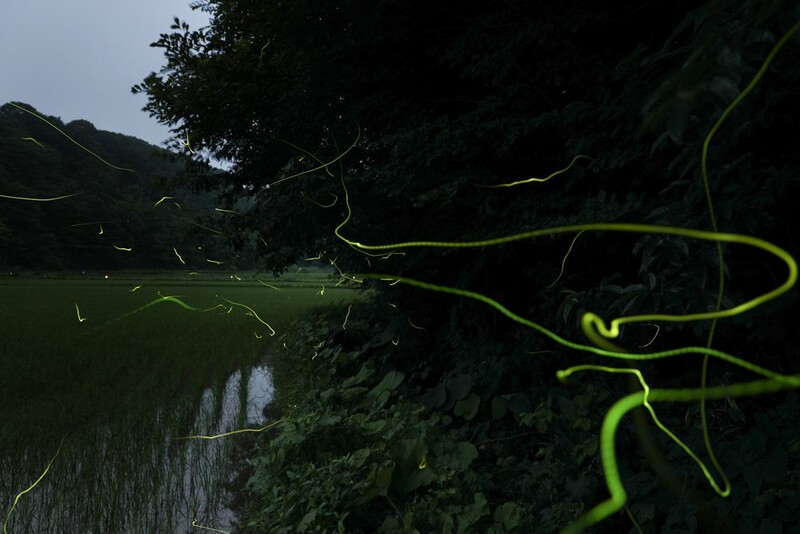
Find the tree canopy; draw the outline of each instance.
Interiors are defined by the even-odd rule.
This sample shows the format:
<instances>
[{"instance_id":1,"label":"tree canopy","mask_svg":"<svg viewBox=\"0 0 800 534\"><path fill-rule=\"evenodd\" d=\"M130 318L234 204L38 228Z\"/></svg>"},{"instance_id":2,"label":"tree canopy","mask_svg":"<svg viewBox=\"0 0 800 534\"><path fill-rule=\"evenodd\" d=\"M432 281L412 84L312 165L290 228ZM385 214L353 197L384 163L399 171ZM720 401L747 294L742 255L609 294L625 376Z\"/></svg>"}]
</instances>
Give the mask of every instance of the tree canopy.
<instances>
[{"instance_id":1,"label":"tree canopy","mask_svg":"<svg viewBox=\"0 0 800 534\"><path fill-rule=\"evenodd\" d=\"M397 247L369 255L336 236L336 229L353 243L373 244L481 241L543 228L582 223L635 222L696 229L712 229L701 166L704 144L708 145L709 190L720 231L756 234L796 254L797 240L788 222L799 191L798 154L791 135L798 117L798 38L790 39L750 95L737 104L709 144L708 133L754 77L775 44L800 17L800 10L790 2L691 1L602 3L580 0L551 3L499 0L426 2L353 0L318 3L307 1L208 0L194 5L212 15L210 27L194 30L179 20L153 45L164 50L167 64L132 90L148 95L146 110L195 146L233 164L226 174L205 173L200 156L184 177L196 187L223 188L226 203L247 202L245 216L229 219L231 236L257 232L263 265L277 272L313 253L348 273L367 272L409 277L481 293L569 338L582 339L578 321L589 310L608 318L649 313L685 314L716 309L719 267L728 278L720 303L724 309L766 291L784 276L780 262L733 245L725 248L722 267L715 244L677 236L592 232L544 237L491 247ZM469 376L486 418L496 397L522 399L516 423L545 397L547 414L564 394L554 386L553 371L576 356L478 302L404 286L380 284L381 295L400 311L385 332L404 341L406 349L383 356L382 364L406 371L408 390L437 396L455 375ZM721 323L713 346L733 350L741 348L743 330L766 366L789 361L799 343L788 319L797 308L796 295L761 311L756 328L750 315ZM621 345L656 350L704 343L710 322L664 323L653 338L653 325L630 325L619 338ZM540 472L535 454L497 442L491 454L498 466L506 460L558 487L560 474ZM686 359L664 366L656 376L672 383L699 383L699 365ZM497 499L519 498L513 487L500 483L502 470L485 463L483 473L491 481L481 488ZM550 461L579 471L591 462L589 454L562 459L556 446L539 450ZM487 440L514 433L502 421L464 429ZM549 506L548 521L561 526L579 507ZM544 488L526 504L533 510L549 499ZM598 491L596 481L574 494L578 500ZM573 435L569 439L586 445L590 437ZM731 377L715 370L713 380Z\"/></svg>"},{"instance_id":2,"label":"tree canopy","mask_svg":"<svg viewBox=\"0 0 800 534\"><path fill-rule=\"evenodd\" d=\"M232 220L237 229L256 229L268 245L260 245L266 265L278 272L313 251L326 250L343 268L358 271L366 267L365 258L334 237L333 230L345 215L341 173L350 194L354 216L343 232L359 242L372 244L416 240L470 240L576 221L633 220L706 227L703 195L698 186L699 144L723 109L754 70L791 17L778 17L781 4L677 2L668 5L624 3L606 7L576 0L553 7L527 2L329 2L325 4L239 1L199 2L212 16L212 26L194 31L179 21L153 45L164 49L167 65L133 89L148 94L147 110L198 146L234 164L225 176L196 174L194 184L225 188L230 203L244 196L253 200L246 218ZM788 102L787 95L763 89L764 102L746 101L735 112L748 120L726 139L716 139L711 162L719 176L711 184L723 210L721 228L753 230L760 220L730 209L719 184L731 183L725 172L741 172L729 162L742 157L739 142L772 147L769 154L746 161L754 169L776 169L776 185L763 189L758 181L744 181L736 197L773 202L791 180L771 152L787 143L769 121L788 121L793 109L770 110ZM430 280L454 271L503 294L496 274L518 270L520 259L533 250L540 258L563 249L562 242L500 251L491 255L418 250L389 265L397 274L424 273ZM602 240L603 246L587 246L596 264L627 256L632 246L624 238L587 237L585 241ZM494 190L479 186L513 182L564 168L578 154L589 156L549 183ZM794 43L775 64L770 84L788 84ZM558 265L525 266L555 278ZM693 273L671 280L680 285L701 277ZM334 165L321 166L339 157L352 142L356 146ZM562 282L580 277L575 264ZM676 255L684 248L669 238ZM700 272L710 266L691 262Z\"/></svg>"},{"instance_id":3,"label":"tree canopy","mask_svg":"<svg viewBox=\"0 0 800 534\"><path fill-rule=\"evenodd\" d=\"M176 267L173 247L193 232L195 218L213 211L213 193L195 194L185 188L169 185L184 165L176 155L130 136L97 130L88 120L77 120L64 124L58 117L43 117L34 107L21 103L8 103L0 107L0 176L2 209L0 213L0 266L7 269L70 270L122 268L134 269ZM214 250L230 256L230 250L218 239L205 239L208 244L207 254ZM180 201L169 201L158 210L154 206L165 194ZM59 201L38 201L55 198Z\"/></svg>"}]
</instances>

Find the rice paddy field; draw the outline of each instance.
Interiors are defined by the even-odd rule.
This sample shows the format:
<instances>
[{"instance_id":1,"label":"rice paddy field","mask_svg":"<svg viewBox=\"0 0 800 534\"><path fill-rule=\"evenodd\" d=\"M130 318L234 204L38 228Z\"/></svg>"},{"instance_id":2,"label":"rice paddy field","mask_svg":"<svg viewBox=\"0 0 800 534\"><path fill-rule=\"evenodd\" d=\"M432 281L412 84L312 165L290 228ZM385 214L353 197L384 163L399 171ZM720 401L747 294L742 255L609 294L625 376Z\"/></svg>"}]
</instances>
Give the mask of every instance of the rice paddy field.
<instances>
[{"instance_id":1,"label":"rice paddy field","mask_svg":"<svg viewBox=\"0 0 800 534\"><path fill-rule=\"evenodd\" d=\"M192 435L211 435L266 423L260 411L270 394L270 371L262 365L274 339L292 322L319 307L340 306L343 310L361 297L354 290L336 285L326 272L298 270L275 280L272 276L249 273L72 273L55 278L31 274L0 277L0 519L8 532L191 532L201 526L222 529L232 522L220 488L229 475L233 437L211 440L181 438Z\"/></svg>"}]
</instances>

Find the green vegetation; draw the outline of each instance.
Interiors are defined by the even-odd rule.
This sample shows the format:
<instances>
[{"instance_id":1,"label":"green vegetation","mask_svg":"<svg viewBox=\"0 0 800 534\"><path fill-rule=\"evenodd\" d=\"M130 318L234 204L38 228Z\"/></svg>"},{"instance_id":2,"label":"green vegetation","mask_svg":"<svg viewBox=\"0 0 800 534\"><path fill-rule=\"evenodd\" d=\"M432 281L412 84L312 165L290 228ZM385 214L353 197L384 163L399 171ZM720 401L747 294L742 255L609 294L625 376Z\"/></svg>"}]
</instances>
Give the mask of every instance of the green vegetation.
<instances>
[{"instance_id":1,"label":"green vegetation","mask_svg":"<svg viewBox=\"0 0 800 534\"><path fill-rule=\"evenodd\" d=\"M4 341L0 389L3 395L0 411L5 428L14 434L19 429L43 425L57 434L74 428L82 418L71 415L95 410L98 420L117 417L121 413L152 410L178 397L196 398L205 389L241 367L255 363L271 337L269 329L245 311L221 300L244 303L255 310L264 321L277 331L312 308L352 297L349 289L328 288L320 295L321 284L331 284L327 278L296 278L293 285L277 282L277 290L261 285L253 279L197 282L184 275L182 280L164 280L165 276L112 273L108 280L100 276L56 280L0 279L0 289L4 297L0 309L0 336ZM167 301L133 314L129 312L171 294L206 312L191 312ZM134 384L121 395L118 389L122 383ZM40 404L47 404L58 412L41 411ZM79 322L74 304L78 305L85 322ZM65 426L53 429L55 423Z\"/></svg>"},{"instance_id":2,"label":"green vegetation","mask_svg":"<svg viewBox=\"0 0 800 534\"><path fill-rule=\"evenodd\" d=\"M402 385L406 375L378 363L397 347L388 335L369 338L380 323L368 318L378 310L362 309L347 327L330 325L340 317L322 316L315 321L299 321L282 337L285 349L276 351L271 361L276 385L275 405L289 420L277 426L252 462L254 472L248 486L252 494L240 522L240 532L278 532L333 531L396 532L413 530L503 532L522 525L521 508L512 501L492 506L481 492L481 484L469 465L488 448L485 443L474 444L462 438L451 415L442 410L432 412L408 398ZM442 391L442 400L449 396L449 406L461 417L474 418L472 377L459 375L449 382L447 392Z\"/></svg>"},{"instance_id":3,"label":"green vegetation","mask_svg":"<svg viewBox=\"0 0 800 534\"><path fill-rule=\"evenodd\" d=\"M234 403L240 410L223 418L223 401L237 372L239 395L244 395L251 367L260 363L275 338L248 310L221 300L245 304L279 333L292 321L318 307L358 301L351 289L327 287L322 294L320 284L331 285L327 275L295 275L289 283L269 279L275 289L260 284L252 273L239 273L239 280L208 273L190 277L183 273L112 273L106 279L97 273L50 279L5 276L0 281L0 337L3 346L0 367L0 510L7 514L16 495L39 476L62 438L68 436L43 485L21 499L11 518L9 533L38 528L54 532L69 524L70 529L108 531L110 525L124 525L137 531L171 530L196 518L213 519L220 484L227 480L228 459L234 444L176 440L179 436L216 433L244 426L245 397ZM210 311L191 312L162 297L174 295L190 306ZM85 321L79 322L75 303ZM155 304L131 314L153 300Z\"/></svg>"},{"instance_id":4,"label":"green vegetation","mask_svg":"<svg viewBox=\"0 0 800 534\"><path fill-rule=\"evenodd\" d=\"M236 250L256 249L260 267L284 274L306 261L330 264L343 279L374 290L371 302L286 329L272 358L280 391L274 411L287 418L261 436L253 453L244 531L447 532L597 530L773 532L794 528L799 511L800 429L796 423L798 392L773 393L797 385L798 299L793 258L800 252L793 223L800 186L800 160L789 132L796 127L800 81L797 3L718 0L657 3L569 0L556 5L502 0L278 2L202 0L192 5L211 14L211 27L193 30L179 20L155 43L166 55L166 66L132 89L148 96L147 110L196 149L171 187L188 186L218 195L214 213L189 226ZM144 337L158 325L135 326L148 313L167 309L199 321L198 340L206 319L226 305L244 313L235 299L163 299L108 326ZM171 236L162 236L144 257L182 260ZM230 161L230 171L211 169L201 153ZM193 268L214 259L191 244ZM84 304L75 314L89 328L96 312ZM74 196L35 208L56 214ZM189 362L198 346L171 347ZM46 247L52 240L38 230L27 237ZM653 416L643 389L649 391L659 416ZM255 334L240 327L237 344ZM34 380L20 364L14 376ZM747 248L765 240L779 247ZM711 468L703 473L691 453Z\"/></svg>"},{"instance_id":5,"label":"green vegetation","mask_svg":"<svg viewBox=\"0 0 800 534\"><path fill-rule=\"evenodd\" d=\"M8 103L0 106L0 215L0 269L14 271L35 269L55 272L63 270L179 268L173 247L178 245L190 266L204 269L210 267L205 258L224 258L226 268L248 267L246 250L237 257L221 236L206 230L227 214L214 211L213 194L197 194L178 184L168 184L185 165L180 156L126 135L98 130L88 121L76 120L64 125L57 117L43 117L34 107L21 103ZM198 235L200 214L209 216L202 233ZM41 202L21 199L49 199L64 197L57 201Z\"/></svg>"},{"instance_id":6,"label":"green vegetation","mask_svg":"<svg viewBox=\"0 0 800 534\"><path fill-rule=\"evenodd\" d=\"M179 21L153 45L165 51L166 65L133 89L147 94L150 113L234 167L214 182L199 164L186 176L199 186L226 181L222 202L249 204L232 229L255 229L273 237L257 246L266 266L280 272L310 250L323 250L343 273L370 273L364 284L377 290L372 316L362 340L346 344L330 339L318 348L345 355L313 370L315 380L283 408L294 417L254 454L252 522L262 528L363 531L401 527L407 531L484 531L495 527L542 532L601 521L599 529L777 531L792 524L798 510L796 429L791 424L795 393L743 398L741 392L796 386L796 375L758 383L744 367L693 357L685 347L711 347L778 373L795 373L799 332L794 324L800 302L796 290L757 309L718 321L700 320L696 315L728 309L795 282L779 259L731 242L723 247L688 231L705 229L766 239L797 257L793 201L800 193L798 154L785 132L796 124L800 44L791 33L800 17L796 3L722 0L665 3L566 1L552 6L533 1L260 3L210 0L195 4L212 15L211 27L195 31ZM708 476L641 406L615 430L613 417L645 400L633 371L639 372L658 399L699 398L725 385L740 384L725 399L687 404L658 403L658 419L711 468ZM683 356L651 361L601 360L575 344L594 345L619 358L680 349ZM453 464L446 447L468 441L478 455ZM613 340L601 332L606 320L634 317ZM392 446L418 437L413 454L393 456ZM427 468L415 472L409 458L426 454ZM404 486L408 470L425 480ZM574 224L572 235L547 230ZM628 379L607 367L628 367ZM309 339L300 355L323 342ZM546 330L576 344L556 343ZM375 374L359 375L363 364Z\"/></svg>"},{"instance_id":7,"label":"green vegetation","mask_svg":"<svg viewBox=\"0 0 800 534\"><path fill-rule=\"evenodd\" d=\"M239 532L349 531L353 532L555 532L585 509L587 497L601 492L602 482L596 473L600 423L612 399L625 395L632 385L618 379L592 381L579 392L572 387L550 387L544 397L517 391L488 398L486 383L503 381L496 368L461 368L420 399L408 387L407 376L392 367L402 349L395 345L379 308L361 305L346 330L337 325L339 315L298 322L279 340L287 344L270 359L276 383L275 411L290 418L272 430L251 462L255 469L248 485L251 493L240 524ZM795 415L800 405L800 395L793 392L771 404L731 399L710 411L713 422L725 439L716 450L735 489L732 502L713 501L697 487L696 466L675 447L664 457L671 444L662 434L650 434L643 413L635 413L637 433L621 433L617 444L632 516L646 529L657 522L666 532L703 530L702 525L724 515L732 516L742 532L793 524L800 502L794 483L800 451L800 432ZM685 422L698 419L698 407L668 410L659 404L659 415L686 435L693 450L702 450L702 437ZM510 364L523 368L530 356L509 346L504 353ZM617 518L599 531L635 531L627 518ZM655 474L640 467L644 461L654 462ZM539 355L549 365L557 365L552 355ZM647 448L642 455L637 440Z\"/></svg>"}]
</instances>

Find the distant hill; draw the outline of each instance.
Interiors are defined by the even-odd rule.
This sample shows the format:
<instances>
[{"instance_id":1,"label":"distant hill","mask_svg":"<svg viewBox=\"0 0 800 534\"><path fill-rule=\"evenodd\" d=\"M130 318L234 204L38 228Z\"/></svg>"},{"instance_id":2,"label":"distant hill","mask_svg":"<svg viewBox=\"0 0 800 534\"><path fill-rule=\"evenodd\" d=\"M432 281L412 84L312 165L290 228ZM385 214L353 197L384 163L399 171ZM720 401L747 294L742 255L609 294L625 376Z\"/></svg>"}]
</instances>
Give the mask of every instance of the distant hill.
<instances>
[{"instance_id":1,"label":"distant hill","mask_svg":"<svg viewBox=\"0 0 800 534\"><path fill-rule=\"evenodd\" d=\"M9 103L0 107L0 261L2 269L68 270L128 268L177 268L195 265L211 266L205 260L207 254L230 256L230 251L221 236L200 228L195 223L200 216L213 214L213 194L198 195L171 185L185 166L181 157L134 137L96 129L88 120L77 120L64 124L58 117L44 116L31 106L23 103ZM68 195L72 197L47 202L9 198L47 199ZM181 252L186 265L180 263L173 247ZM165 196L175 197L157 204ZM51 125L30 113L44 117Z\"/></svg>"}]
</instances>

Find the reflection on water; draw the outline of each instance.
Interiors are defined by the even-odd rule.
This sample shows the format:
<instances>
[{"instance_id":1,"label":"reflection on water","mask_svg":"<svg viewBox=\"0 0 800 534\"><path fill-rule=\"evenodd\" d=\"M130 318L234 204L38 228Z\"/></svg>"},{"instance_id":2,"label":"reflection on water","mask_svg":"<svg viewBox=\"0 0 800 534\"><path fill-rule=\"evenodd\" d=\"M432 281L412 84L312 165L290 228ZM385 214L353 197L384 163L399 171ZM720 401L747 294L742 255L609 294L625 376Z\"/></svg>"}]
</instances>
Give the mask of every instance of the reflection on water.
<instances>
[{"instance_id":1,"label":"reflection on water","mask_svg":"<svg viewBox=\"0 0 800 534\"><path fill-rule=\"evenodd\" d=\"M118 532L179 533L197 532L191 523L231 531L236 516L225 506L226 496L220 486L230 478L232 450L236 436L213 440L177 438L188 435L213 435L248 426L262 426L265 422L262 410L272 397L272 381L268 369L262 366L234 372L217 392L207 388L198 402L183 401L144 416L123 415L112 425L95 426L69 435L49 472L35 488L20 497L8 524L8 533L54 533L65 532L114 533ZM18 434L0 444L0 523L5 520L17 494L38 479L57 449L60 436L33 437Z\"/></svg>"},{"instance_id":2,"label":"reflection on water","mask_svg":"<svg viewBox=\"0 0 800 534\"><path fill-rule=\"evenodd\" d=\"M264 414L264 409L273 397L273 386L270 372L267 366L259 366L251 370L247 388L247 417L246 424L249 426L260 426L267 422Z\"/></svg>"}]
</instances>

